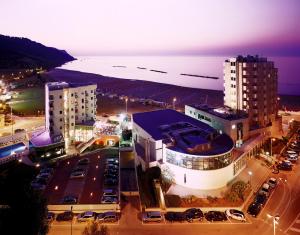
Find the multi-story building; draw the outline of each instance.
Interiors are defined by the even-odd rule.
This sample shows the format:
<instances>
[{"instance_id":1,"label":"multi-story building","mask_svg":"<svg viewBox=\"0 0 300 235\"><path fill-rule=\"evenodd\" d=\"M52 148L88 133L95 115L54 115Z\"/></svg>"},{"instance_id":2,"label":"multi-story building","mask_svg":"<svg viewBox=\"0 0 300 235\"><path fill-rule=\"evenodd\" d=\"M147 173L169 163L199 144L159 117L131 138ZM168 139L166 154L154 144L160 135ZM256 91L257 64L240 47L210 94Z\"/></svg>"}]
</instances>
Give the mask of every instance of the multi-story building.
<instances>
[{"instance_id":1,"label":"multi-story building","mask_svg":"<svg viewBox=\"0 0 300 235\"><path fill-rule=\"evenodd\" d=\"M271 126L277 117L278 111L277 88L277 68L274 67L274 63L258 56L246 56L248 57L238 56L239 57L227 59L224 64L224 82L225 90L224 105L233 109L242 110L248 112L250 129L253 129Z\"/></svg>"},{"instance_id":2,"label":"multi-story building","mask_svg":"<svg viewBox=\"0 0 300 235\"><path fill-rule=\"evenodd\" d=\"M45 106L46 126L46 130L53 136L61 134L63 135L66 147L75 141L87 141L93 137L93 130L96 117L96 89L97 85L93 84L74 84L63 82L53 82L45 84Z\"/></svg>"}]
</instances>

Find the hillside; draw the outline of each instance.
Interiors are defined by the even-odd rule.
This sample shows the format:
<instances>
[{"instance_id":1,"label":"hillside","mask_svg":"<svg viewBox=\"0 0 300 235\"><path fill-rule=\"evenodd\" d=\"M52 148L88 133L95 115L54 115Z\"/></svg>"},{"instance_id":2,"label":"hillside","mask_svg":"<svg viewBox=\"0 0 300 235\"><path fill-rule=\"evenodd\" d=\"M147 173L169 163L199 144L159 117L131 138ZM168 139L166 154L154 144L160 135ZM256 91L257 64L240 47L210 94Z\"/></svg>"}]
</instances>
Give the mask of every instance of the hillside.
<instances>
[{"instance_id":1,"label":"hillside","mask_svg":"<svg viewBox=\"0 0 300 235\"><path fill-rule=\"evenodd\" d=\"M30 40L26 38L11 37L2 35L0 35L0 69L14 69L33 68L42 67L47 69L56 67L70 61L75 60L75 58L68 54L66 51L57 49L52 47L48 47L36 42Z\"/></svg>"}]
</instances>

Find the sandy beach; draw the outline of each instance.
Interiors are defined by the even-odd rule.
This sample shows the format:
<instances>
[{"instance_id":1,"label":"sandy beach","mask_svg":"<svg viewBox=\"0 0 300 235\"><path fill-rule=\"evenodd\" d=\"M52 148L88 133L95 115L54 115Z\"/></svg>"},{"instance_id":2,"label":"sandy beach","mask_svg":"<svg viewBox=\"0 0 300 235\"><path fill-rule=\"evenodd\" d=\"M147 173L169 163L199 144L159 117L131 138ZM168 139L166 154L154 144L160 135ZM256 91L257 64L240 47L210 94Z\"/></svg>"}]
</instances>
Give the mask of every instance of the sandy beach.
<instances>
[{"instance_id":1,"label":"sandy beach","mask_svg":"<svg viewBox=\"0 0 300 235\"><path fill-rule=\"evenodd\" d=\"M43 75L46 81L62 81L79 83L84 82L92 82L98 84L98 88L102 93L116 94L119 96L123 95L133 99L128 101L128 111L132 112L144 111L161 108L160 107L149 105L142 105L144 104L130 101L135 98L139 98L150 99L166 103L171 105L174 97L176 97L176 108L183 110L185 104L206 103L210 105L217 106L223 104L223 91L191 88L177 86L140 80L132 80L108 77L95 74L59 69L55 69L48 72ZM125 101L118 98L110 98L107 96L98 96L98 113L115 113L125 111ZM280 95L281 108L285 107L289 110L296 111L300 111L300 96Z\"/></svg>"}]
</instances>

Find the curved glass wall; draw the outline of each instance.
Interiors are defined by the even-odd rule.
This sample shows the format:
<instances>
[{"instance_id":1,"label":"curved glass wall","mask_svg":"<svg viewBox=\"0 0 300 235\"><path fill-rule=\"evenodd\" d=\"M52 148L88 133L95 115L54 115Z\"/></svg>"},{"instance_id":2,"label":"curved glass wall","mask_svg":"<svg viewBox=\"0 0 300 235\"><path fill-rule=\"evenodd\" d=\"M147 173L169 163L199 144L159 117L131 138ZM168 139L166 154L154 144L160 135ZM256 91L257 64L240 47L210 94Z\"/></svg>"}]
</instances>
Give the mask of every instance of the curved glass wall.
<instances>
[{"instance_id":1,"label":"curved glass wall","mask_svg":"<svg viewBox=\"0 0 300 235\"><path fill-rule=\"evenodd\" d=\"M166 150L166 161L171 164L179 166L184 168L198 170L213 170L223 168L231 164L232 162L231 152L223 154L224 155L213 156L209 157L209 156L205 157L188 155L180 153L167 149Z\"/></svg>"}]
</instances>

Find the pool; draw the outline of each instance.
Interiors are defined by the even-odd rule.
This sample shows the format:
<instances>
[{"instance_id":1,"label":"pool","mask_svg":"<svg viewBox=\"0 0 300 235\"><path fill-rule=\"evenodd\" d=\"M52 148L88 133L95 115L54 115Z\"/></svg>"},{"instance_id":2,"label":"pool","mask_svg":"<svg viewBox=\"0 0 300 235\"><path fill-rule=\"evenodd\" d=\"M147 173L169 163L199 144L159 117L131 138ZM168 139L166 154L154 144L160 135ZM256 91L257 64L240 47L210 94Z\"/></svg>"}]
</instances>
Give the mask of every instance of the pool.
<instances>
[{"instance_id":1,"label":"pool","mask_svg":"<svg viewBox=\"0 0 300 235\"><path fill-rule=\"evenodd\" d=\"M12 152L19 153L25 150L26 149L26 145L23 143L18 143L13 145L7 146L5 147L0 149L0 159L10 156Z\"/></svg>"}]
</instances>

